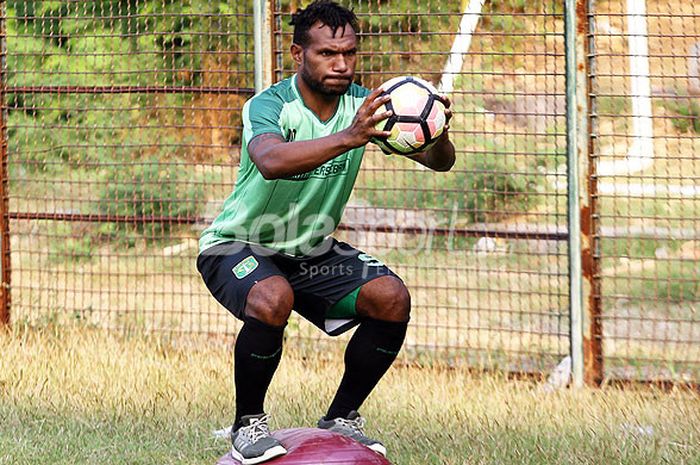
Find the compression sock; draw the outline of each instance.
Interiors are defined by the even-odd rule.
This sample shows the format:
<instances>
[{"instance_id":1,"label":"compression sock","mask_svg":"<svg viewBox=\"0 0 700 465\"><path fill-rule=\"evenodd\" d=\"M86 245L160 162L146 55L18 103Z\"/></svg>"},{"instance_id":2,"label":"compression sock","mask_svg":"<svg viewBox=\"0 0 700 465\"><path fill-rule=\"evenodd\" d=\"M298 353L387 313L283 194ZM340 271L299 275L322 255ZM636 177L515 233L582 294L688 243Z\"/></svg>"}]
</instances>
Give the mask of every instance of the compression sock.
<instances>
[{"instance_id":1,"label":"compression sock","mask_svg":"<svg viewBox=\"0 0 700 465\"><path fill-rule=\"evenodd\" d=\"M234 429L239 427L242 416L259 414L264 412L264 401L269 385L281 359L283 342L284 326L278 327L268 325L254 318L246 317L244 324L236 340L234 354L234 374L236 393L236 415Z\"/></svg>"},{"instance_id":2,"label":"compression sock","mask_svg":"<svg viewBox=\"0 0 700 465\"><path fill-rule=\"evenodd\" d=\"M404 340L408 322L390 322L370 319L366 319L361 323L348 344L345 353L345 372L335 397L325 417L328 420L340 417L346 418L351 410L357 410L365 400L394 361L399 352Z\"/></svg>"}]
</instances>

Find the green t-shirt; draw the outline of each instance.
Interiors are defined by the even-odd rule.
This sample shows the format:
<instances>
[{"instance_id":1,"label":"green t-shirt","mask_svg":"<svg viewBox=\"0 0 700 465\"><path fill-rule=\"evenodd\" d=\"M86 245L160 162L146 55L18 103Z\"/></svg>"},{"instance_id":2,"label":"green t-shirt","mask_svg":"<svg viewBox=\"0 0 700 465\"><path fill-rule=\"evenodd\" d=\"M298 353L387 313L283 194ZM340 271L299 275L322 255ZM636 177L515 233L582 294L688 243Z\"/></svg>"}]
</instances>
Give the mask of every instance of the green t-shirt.
<instances>
[{"instance_id":1,"label":"green t-shirt","mask_svg":"<svg viewBox=\"0 0 700 465\"><path fill-rule=\"evenodd\" d=\"M247 148L249 142L256 136L266 133L280 134L288 141L312 140L333 134L350 126L358 109L370 91L354 83L341 97L335 114L324 123L306 106L299 92L295 75L274 85L247 101L243 108L243 131L240 168L233 193L225 200L222 211L202 234L200 240L200 251L220 243L236 240L261 245L294 256L307 255L336 229L355 182L362 161L364 146L345 152L311 171L284 179L266 180L251 160Z\"/></svg>"}]
</instances>

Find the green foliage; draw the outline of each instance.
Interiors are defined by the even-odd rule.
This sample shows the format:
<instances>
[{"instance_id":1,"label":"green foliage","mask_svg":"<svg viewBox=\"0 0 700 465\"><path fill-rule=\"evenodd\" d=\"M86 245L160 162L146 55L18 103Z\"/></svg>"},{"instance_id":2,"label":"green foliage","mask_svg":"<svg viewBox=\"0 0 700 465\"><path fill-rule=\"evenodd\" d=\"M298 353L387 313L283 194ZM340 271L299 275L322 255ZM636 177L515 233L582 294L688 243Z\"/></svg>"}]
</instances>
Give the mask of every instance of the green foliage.
<instances>
[{"instance_id":1,"label":"green foliage","mask_svg":"<svg viewBox=\"0 0 700 465\"><path fill-rule=\"evenodd\" d=\"M487 155L479 159L469 158L467 170L457 176L455 188L461 185L464 189L463 193L458 199L461 209L466 210L474 222L497 221L511 215L526 211L534 205L537 197L528 194L536 191L537 181L533 173L521 172L514 162L504 157L495 155Z\"/></svg>"},{"instance_id":2,"label":"green foliage","mask_svg":"<svg viewBox=\"0 0 700 465\"><path fill-rule=\"evenodd\" d=\"M491 11L521 13L525 12L528 4L528 0L488 0L488 6Z\"/></svg>"},{"instance_id":3,"label":"green foliage","mask_svg":"<svg viewBox=\"0 0 700 465\"><path fill-rule=\"evenodd\" d=\"M15 94L8 113L8 149L12 171L21 170L26 172L47 171L61 171L61 163L74 168L80 167L88 169L98 163L128 158L134 152L128 149L136 138L132 129L136 122L128 111L79 111L100 105L117 108L130 106L135 97L124 95L112 96L108 98L96 98L103 103L95 103L95 96L83 95L74 95L64 96L59 99L52 96L39 94ZM155 139L151 137L145 144L152 147Z\"/></svg>"},{"instance_id":4,"label":"green foliage","mask_svg":"<svg viewBox=\"0 0 700 465\"><path fill-rule=\"evenodd\" d=\"M250 85L253 64L249 54L224 54L220 52L252 50L251 2L233 2L214 0L63 0L49 1L9 0L8 5L8 86L28 86L215 85ZM127 161L135 163L122 171L110 168L100 173L111 182L100 194L102 212L129 215L189 215L195 207L180 199L200 196L199 192L190 191L181 172L161 160L178 161L191 155L181 148L189 143L190 133L162 128L176 126L187 120L186 108L193 105L192 96L27 94L8 94L11 159L30 161L25 166L10 165L13 170L47 171L55 167L88 170L99 169L99 165ZM360 77L365 85L373 86L389 77L382 72L394 70L428 70L426 77L434 81L446 58L434 50L448 50L461 17L457 14L416 15L414 0L395 0L383 15L374 14L383 7L378 3L355 1L349 3L361 17L361 30L372 34L365 36L362 49L376 53L361 60ZM393 183L398 189L371 194L380 206L423 205L446 210L445 205L456 205L473 221L495 220L534 204L534 198L526 193L537 186L533 177L494 150L494 154L469 160L454 173L444 177L444 185L416 189L417 174ZM507 14L536 12L540 7L521 0L493 1L484 10L497 14L484 15L480 27L510 33L528 29L527 17ZM238 69L249 73L219 73L227 82L212 83L212 70ZM440 13L457 13L458 3L443 7ZM123 108L155 109L149 112L117 110ZM282 1L282 11L290 11L290 1ZM165 178L164 188L152 186ZM523 45L512 43L512 51ZM425 34L431 31L449 32L438 34ZM209 122L210 127L226 123ZM170 226L158 224L159 231ZM139 233L147 232L141 224Z\"/></svg>"},{"instance_id":5,"label":"green foliage","mask_svg":"<svg viewBox=\"0 0 700 465\"><path fill-rule=\"evenodd\" d=\"M10 10L10 16L17 16L19 26L26 32L42 38L50 44L59 47L65 46L67 37L63 32L61 18L68 13L68 6L67 2L56 1L17 0L7 2Z\"/></svg>"},{"instance_id":6,"label":"green foliage","mask_svg":"<svg viewBox=\"0 0 700 465\"><path fill-rule=\"evenodd\" d=\"M675 116L671 120L674 127L681 133L694 132L700 134L700 105L697 100L698 99L679 99L664 103L665 107Z\"/></svg>"},{"instance_id":7,"label":"green foliage","mask_svg":"<svg viewBox=\"0 0 700 465\"><path fill-rule=\"evenodd\" d=\"M32 56L9 54L8 71L27 70L36 75L40 70L53 71L52 85L94 85L91 79L104 78L100 71L112 71L122 68L124 60L130 61L131 74L108 74L115 84L126 78L133 84L145 75L138 70L153 72L158 70L165 80L157 84L195 85L201 83L204 54L191 51L210 52L225 50L244 50L247 38L245 33L248 28L236 13L242 13L240 6L235 9L223 1L193 0L178 2L122 0L116 1L85 1L77 2L64 0L47 2L10 2L8 14L8 48L16 52L29 52ZM244 70L252 70L252 62L242 55L230 55L231 66ZM138 57L127 57L126 52L139 53ZM22 72L24 84L27 77Z\"/></svg>"},{"instance_id":8,"label":"green foliage","mask_svg":"<svg viewBox=\"0 0 700 465\"><path fill-rule=\"evenodd\" d=\"M123 166L112 167L105 172L104 184L99 197L100 213L112 216L134 217L133 223L118 223L117 229L122 232L134 230L149 239L167 234L175 225L168 218L192 217L197 215L203 203L203 190L199 185L191 182L192 177L185 167L161 162L156 159Z\"/></svg>"},{"instance_id":9,"label":"green foliage","mask_svg":"<svg viewBox=\"0 0 700 465\"><path fill-rule=\"evenodd\" d=\"M627 97L611 96L600 96L596 98L597 110L598 114L615 116L624 115L628 108L629 104L629 100Z\"/></svg>"},{"instance_id":10,"label":"green foliage","mask_svg":"<svg viewBox=\"0 0 700 465\"><path fill-rule=\"evenodd\" d=\"M38 121L29 114L17 112L10 112L8 119L8 153L11 178L15 179L23 177L27 173L47 171L56 165L51 163L58 161L60 157L58 155L60 143L55 138L56 134L43 130Z\"/></svg>"},{"instance_id":11,"label":"green foliage","mask_svg":"<svg viewBox=\"0 0 700 465\"><path fill-rule=\"evenodd\" d=\"M7 34L7 49L12 52L7 54L6 59L7 72L6 77L8 84L13 85L32 85L37 82L40 78L46 53L44 41L37 37L32 37L21 25L21 21L15 20L6 20ZM9 94L7 102L8 106L12 107L13 99L21 96L21 94Z\"/></svg>"},{"instance_id":12,"label":"green foliage","mask_svg":"<svg viewBox=\"0 0 700 465\"><path fill-rule=\"evenodd\" d=\"M358 15L360 31L363 35L360 41L361 52L371 52L371 56L362 57L358 64L357 79L365 86L373 88L392 77L388 72L399 73L411 72L436 83L440 76L439 72L444 65L445 55L441 53L435 53L436 50L449 50L460 20L458 13L459 4L454 2L440 6L440 15L425 15L425 11L413 0L393 0L389 5L382 2L353 1L343 2ZM293 30L288 24L293 7L303 7L311 2L305 1L282 0L280 4L283 30L287 34ZM294 69L290 55L285 53L282 57L285 69ZM290 43L289 37L283 37L282 51L287 49ZM430 34L436 31L445 32L440 34Z\"/></svg>"},{"instance_id":13,"label":"green foliage","mask_svg":"<svg viewBox=\"0 0 700 465\"><path fill-rule=\"evenodd\" d=\"M536 13L544 11L550 13L563 14L564 10L564 2L556 0L542 0L538 1L526 0L487 0L485 3L485 9L489 11L518 14L527 13Z\"/></svg>"},{"instance_id":14,"label":"green foliage","mask_svg":"<svg viewBox=\"0 0 700 465\"><path fill-rule=\"evenodd\" d=\"M511 215L525 211L534 206L540 197L528 194L537 192L538 186L545 179L538 179L535 172L528 172L519 168L515 162L503 155L496 153L488 153L466 158L465 164L454 168L453 172L443 175L439 189L425 185L426 173L414 171L403 172L400 177L394 176L391 184L395 188L386 188L386 182L382 179L376 179L369 182L365 197L372 205L390 208L422 208L434 210L439 216L438 220L443 224L448 224L453 210L459 211L460 220L465 218L470 222L498 221Z\"/></svg>"},{"instance_id":15,"label":"green foliage","mask_svg":"<svg viewBox=\"0 0 700 465\"><path fill-rule=\"evenodd\" d=\"M540 31L545 32L542 28L544 22L536 20L536 16L545 13L563 14L563 2L558 1L498 0L488 0L483 7L479 25L480 31L485 34L484 39L480 39L482 49L490 51L483 57L482 67L492 67L497 69L522 67L526 56L531 52L532 41L526 34Z\"/></svg>"},{"instance_id":16,"label":"green foliage","mask_svg":"<svg viewBox=\"0 0 700 465\"><path fill-rule=\"evenodd\" d=\"M88 228L84 226L73 223L59 222L56 227L52 228L51 240L48 241L49 247L49 261L54 262L68 261L75 262L89 260L92 256L94 248L94 236L86 233Z\"/></svg>"},{"instance_id":17,"label":"green foliage","mask_svg":"<svg viewBox=\"0 0 700 465\"><path fill-rule=\"evenodd\" d=\"M526 24L515 15L505 14L498 14L490 17L489 22L493 30L503 32L509 32L511 33L522 32L527 29Z\"/></svg>"}]
</instances>

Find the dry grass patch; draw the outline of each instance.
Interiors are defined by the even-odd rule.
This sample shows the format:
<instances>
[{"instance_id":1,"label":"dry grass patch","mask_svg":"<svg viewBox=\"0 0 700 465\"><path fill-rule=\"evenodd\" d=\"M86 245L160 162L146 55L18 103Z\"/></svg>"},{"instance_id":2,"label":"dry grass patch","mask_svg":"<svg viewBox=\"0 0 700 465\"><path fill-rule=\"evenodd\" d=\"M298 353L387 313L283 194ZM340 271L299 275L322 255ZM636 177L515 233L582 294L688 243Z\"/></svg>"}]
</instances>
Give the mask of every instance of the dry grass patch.
<instances>
[{"instance_id":1,"label":"dry grass patch","mask_svg":"<svg viewBox=\"0 0 700 465\"><path fill-rule=\"evenodd\" d=\"M25 326L0 336L0 464L70 463L211 464L228 449L226 441L213 438L211 432L227 425L231 419L234 396L232 391L231 340L122 335L81 328L30 328ZM509 381L497 376L474 377L463 371L406 366L393 368L361 411L369 419L369 432L387 443L393 463L404 465L433 464L450 465L492 463L697 463L700 458L700 400L696 394L680 390L665 393L650 389L620 391L612 388L543 394L534 383ZM322 414L340 377L342 354L334 349L319 356L301 352L293 340L289 342L266 406L275 416L273 427L310 426Z\"/></svg>"}]
</instances>

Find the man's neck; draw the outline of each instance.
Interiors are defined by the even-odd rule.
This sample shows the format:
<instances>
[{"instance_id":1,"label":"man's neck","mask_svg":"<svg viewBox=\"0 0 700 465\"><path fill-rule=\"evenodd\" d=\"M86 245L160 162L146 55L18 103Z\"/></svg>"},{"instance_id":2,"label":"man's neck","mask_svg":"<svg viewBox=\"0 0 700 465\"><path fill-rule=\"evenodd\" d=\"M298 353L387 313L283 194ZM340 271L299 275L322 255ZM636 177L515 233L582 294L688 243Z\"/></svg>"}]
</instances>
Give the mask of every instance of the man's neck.
<instances>
[{"instance_id":1,"label":"man's neck","mask_svg":"<svg viewBox=\"0 0 700 465\"><path fill-rule=\"evenodd\" d=\"M341 96L333 95L327 95L321 94L311 89L298 74L296 78L298 88L305 105L308 108L315 113L320 120L324 122L330 119L335 113Z\"/></svg>"}]
</instances>

